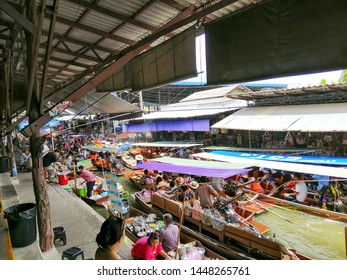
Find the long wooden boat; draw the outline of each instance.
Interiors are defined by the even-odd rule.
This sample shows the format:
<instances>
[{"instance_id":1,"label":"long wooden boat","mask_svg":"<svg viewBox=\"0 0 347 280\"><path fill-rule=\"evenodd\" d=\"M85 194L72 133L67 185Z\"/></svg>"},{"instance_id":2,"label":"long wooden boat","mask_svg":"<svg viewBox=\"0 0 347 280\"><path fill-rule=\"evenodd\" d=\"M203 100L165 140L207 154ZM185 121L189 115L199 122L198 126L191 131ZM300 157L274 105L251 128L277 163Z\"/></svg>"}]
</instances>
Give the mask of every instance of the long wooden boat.
<instances>
[{"instance_id":1,"label":"long wooden boat","mask_svg":"<svg viewBox=\"0 0 347 280\"><path fill-rule=\"evenodd\" d=\"M104 206L102 205L106 202L109 202L110 200L108 194L107 196L101 197L97 199L87 198L89 197L80 196L81 199L86 203L90 205L95 205Z\"/></svg>"},{"instance_id":2,"label":"long wooden boat","mask_svg":"<svg viewBox=\"0 0 347 280\"><path fill-rule=\"evenodd\" d=\"M240 250L247 259L253 258L258 259L275 259L279 260L284 259L310 259L300 254L296 254L291 250L286 248L281 244L275 240L266 237L261 234L260 231L235 225L225 225L223 230L219 231L196 220L191 217L184 215L184 224L181 231L200 241L205 246L220 254L228 259L237 259L234 257L240 257ZM141 210L147 213L153 213L160 218L166 212L170 213L177 219L181 216L182 204L167 198L163 197L156 193L152 194L151 204L146 200L142 200L139 194L135 192L135 198ZM212 238L206 234L212 235L216 238ZM260 227L265 225L258 224L259 228ZM225 243L229 240L230 244ZM190 229L195 228L196 230Z\"/></svg>"},{"instance_id":3,"label":"long wooden boat","mask_svg":"<svg viewBox=\"0 0 347 280\"><path fill-rule=\"evenodd\" d=\"M181 232L180 237L180 242L181 244L185 244L189 243L197 247L200 247L205 249L205 261L206 259L215 260L226 260L226 258L218 254L212 250L204 246L197 240L196 240L185 232ZM126 220L126 224L129 225L129 223L133 218L137 216L141 216L147 218L148 216L147 214L139 210L129 206L129 210L128 217ZM126 226L126 235L131 241L135 243L139 238L133 231L130 226Z\"/></svg>"},{"instance_id":4,"label":"long wooden boat","mask_svg":"<svg viewBox=\"0 0 347 280\"><path fill-rule=\"evenodd\" d=\"M303 204L285 200L280 198L274 197L269 195L256 193L252 191L244 189L246 190L243 191L252 195L258 194L258 200L267 203L271 205L276 205L284 207L293 209L310 214L333 220L347 223L347 214L343 213L336 212L320 208L313 206Z\"/></svg>"}]
</instances>

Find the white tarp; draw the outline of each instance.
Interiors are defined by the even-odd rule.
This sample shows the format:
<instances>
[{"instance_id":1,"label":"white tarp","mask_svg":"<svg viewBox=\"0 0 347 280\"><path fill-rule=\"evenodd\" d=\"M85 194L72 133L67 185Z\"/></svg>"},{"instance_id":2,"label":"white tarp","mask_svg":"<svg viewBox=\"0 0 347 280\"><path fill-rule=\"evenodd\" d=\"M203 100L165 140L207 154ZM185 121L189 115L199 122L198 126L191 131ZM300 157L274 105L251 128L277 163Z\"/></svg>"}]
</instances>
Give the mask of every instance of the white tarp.
<instances>
[{"instance_id":1,"label":"white tarp","mask_svg":"<svg viewBox=\"0 0 347 280\"><path fill-rule=\"evenodd\" d=\"M248 107L236 112L212 126L211 128L267 131L307 131L318 132L322 131L326 132L333 131L347 131L347 103L331 103L329 104L290 105L280 106Z\"/></svg>"}]
</instances>

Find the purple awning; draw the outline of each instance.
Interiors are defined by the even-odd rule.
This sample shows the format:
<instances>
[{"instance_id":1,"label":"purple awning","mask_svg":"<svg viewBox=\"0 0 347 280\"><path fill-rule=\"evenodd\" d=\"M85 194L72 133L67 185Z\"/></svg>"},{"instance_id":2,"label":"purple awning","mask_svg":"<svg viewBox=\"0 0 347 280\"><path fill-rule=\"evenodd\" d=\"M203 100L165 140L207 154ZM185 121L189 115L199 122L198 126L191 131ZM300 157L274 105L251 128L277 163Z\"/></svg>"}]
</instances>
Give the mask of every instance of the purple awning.
<instances>
[{"instance_id":1,"label":"purple awning","mask_svg":"<svg viewBox=\"0 0 347 280\"><path fill-rule=\"evenodd\" d=\"M169 164L154 162L150 162L146 163L137 165L137 168L142 169L155 170L168 172L172 172L180 174L187 174L191 175L211 177L222 178L226 178L237 175L242 174L242 175L247 174L250 169L234 169L216 168L194 167L188 166L184 166Z\"/></svg>"}]
</instances>

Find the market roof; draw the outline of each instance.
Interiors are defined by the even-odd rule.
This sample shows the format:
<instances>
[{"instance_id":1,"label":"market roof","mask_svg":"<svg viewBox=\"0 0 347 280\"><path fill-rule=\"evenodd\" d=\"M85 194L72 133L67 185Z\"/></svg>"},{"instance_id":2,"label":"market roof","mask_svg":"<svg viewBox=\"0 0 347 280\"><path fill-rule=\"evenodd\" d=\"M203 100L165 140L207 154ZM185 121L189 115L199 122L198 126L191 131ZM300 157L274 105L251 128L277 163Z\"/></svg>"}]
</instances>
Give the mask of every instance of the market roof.
<instances>
[{"instance_id":1,"label":"market roof","mask_svg":"<svg viewBox=\"0 0 347 280\"><path fill-rule=\"evenodd\" d=\"M162 141L158 142L143 142L133 143L129 144L132 146L143 147L155 147L174 148L184 148L201 146L204 144L200 143L184 142L178 141Z\"/></svg>"},{"instance_id":2,"label":"market roof","mask_svg":"<svg viewBox=\"0 0 347 280\"><path fill-rule=\"evenodd\" d=\"M212 128L227 129L270 131L304 131L308 132L333 131L347 131L347 103L330 103L326 104L315 104L295 105L273 106L251 107L244 108L234 113L212 126Z\"/></svg>"}]
</instances>

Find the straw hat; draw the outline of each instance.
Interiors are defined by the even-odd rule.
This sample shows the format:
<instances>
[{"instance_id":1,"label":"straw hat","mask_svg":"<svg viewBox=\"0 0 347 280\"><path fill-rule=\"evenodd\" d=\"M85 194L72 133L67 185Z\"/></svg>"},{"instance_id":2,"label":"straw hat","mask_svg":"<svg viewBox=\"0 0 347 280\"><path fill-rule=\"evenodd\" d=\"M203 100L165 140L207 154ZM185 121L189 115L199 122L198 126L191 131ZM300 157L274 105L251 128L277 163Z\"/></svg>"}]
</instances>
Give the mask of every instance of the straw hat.
<instances>
[{"instance_id":1,"label":"straw hat","mask_svg":"<svg viewBox=\"0 0 347 280\"><path fill-rule=\"evenodd\" d=\"M135 158L135 159L139 161L143 160L143 156L139 154L140 155L136 155Z\"/></svg>"},{"instance_id":2,"label":"straw hat","mask_svg":"<svg viewBox=\"0 0 347 280\"><path fill-rule=\"evenodd\" d=\"M159 183L157 187L157 189L160 189L162 187L167 187L167 183L163 181L159 182Z\"/></svg>"},{"instance_id":3,"label":"straw hat","mask_svg":"<svg viewBox=\"0 0 347 280\"><path fill-rule=\"evenodd\" d=\"M197 189L199 187L199 183L195 181L191 181L190 183L190 187L193 189Z\"/></svg>"},{"instance_id":4,"label":"straw hat","mask_svg":"<svg viewBox=\"0 0 347 280\"><path fill-rule=\"evenodd\" d=\"M174 184L180 185L184 184L184 179L181 177L177 177L174 182L176 183Z\"/></svg>"}]
</instances>

